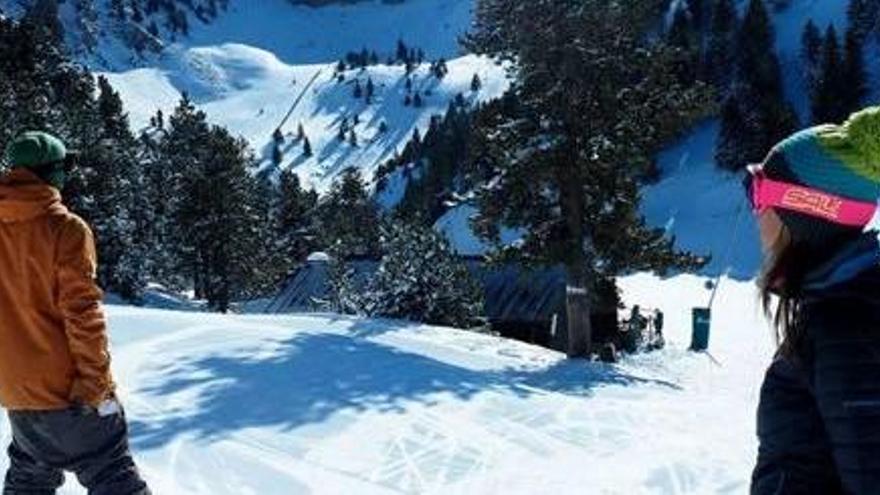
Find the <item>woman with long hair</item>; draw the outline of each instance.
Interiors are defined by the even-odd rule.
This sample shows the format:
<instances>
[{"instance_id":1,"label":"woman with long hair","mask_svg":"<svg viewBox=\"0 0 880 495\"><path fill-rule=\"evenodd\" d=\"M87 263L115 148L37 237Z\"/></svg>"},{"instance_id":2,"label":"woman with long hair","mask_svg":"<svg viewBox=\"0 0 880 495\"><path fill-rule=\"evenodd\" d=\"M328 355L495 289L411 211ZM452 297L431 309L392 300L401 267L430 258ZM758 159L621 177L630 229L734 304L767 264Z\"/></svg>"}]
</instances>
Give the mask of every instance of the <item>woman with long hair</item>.
<instances>
[{"instance_id":1,"label":"woman with long hair","mask_svg":"<svg viewBox=\"0 0 880 495\"><path fill-rule=\"evenodd\" d=\"M745 186L759 225L765 263L759 281L764 306L776 329L779 347L762 386L758 417L759 454L750 489L755 494L880 494L880 243L872 225L878 224L878 199L880 195L880 108L871 108L853 115L845 124L815 127L796 134L776 145L762 164L749 167Z\"/></svg>"}]
</instances>

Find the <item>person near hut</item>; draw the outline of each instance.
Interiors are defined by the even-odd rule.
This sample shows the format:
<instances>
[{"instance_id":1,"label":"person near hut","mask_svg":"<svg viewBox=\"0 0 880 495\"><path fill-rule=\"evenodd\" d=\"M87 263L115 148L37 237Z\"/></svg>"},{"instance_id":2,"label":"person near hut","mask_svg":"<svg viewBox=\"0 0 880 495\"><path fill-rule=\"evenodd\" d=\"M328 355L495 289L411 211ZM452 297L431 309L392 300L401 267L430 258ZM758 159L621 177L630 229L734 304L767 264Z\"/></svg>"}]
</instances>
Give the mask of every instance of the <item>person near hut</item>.
<instances>
[{"instance_id":1,"label":"person near hut","mask_svg":"<svg viewBox=\"0 0 880 495\"><path fill-rule=\"evenodd\" d=\"M641 310L639 305L634 305L631 311L630 316L623 328L622 345L624 351L631 353L636 352L643 341L643 335L648 323L646 317L642 315Z\"/></svg>"},{"instance_id":2,"label":"person near hut","mask_svg":"<svg viewBox=\"0 0 880 495\"><path fill-rule=\"evenodd\" d=\"M8 452L10 462L4 482L4 495L51 494L64 483L63 471L73 471L91 495L147 495L151 492L139 474L129 450L127 424L116 394L110 367L106 318L101 305L102 293L95 281L97 263L93 234L86 223L63 206L60 193L74 163L60 139L42 132L26 132L15 139L7 149L7 162L12 168L0 178L0 345L0 404L7 409L12 436Z\"/></svg>"},{"instance_id":3,"label":"person near hut","mask_svg":"<svg viewBox=\"0 0 880 495\"><path fill-rule=\"evenodd\" d=\"M801 131L778 143L761 164L749 167L745 183L747 194L758 223L764 263L758 283L766 312L775 311L773 321L779 345L762 385L757 420L759 448L751 483L752 495L808 493L823 494L880 494L880 251L878 201L880 194L880 107L853 114L843 125L825 125Z\"/></svg>"},{"instance_id":4,"label":"person near hut","mask_svg":"<svg viewBox=\"0 0 880 495\"><path fill-rule=\"evenodd\" d=\"M663 334L664 320L664 313L659 309L655 309L651 320L652 334L649 346L651 350L657 350L665 347L665 339Z\"/></svg>"}]
</instances>

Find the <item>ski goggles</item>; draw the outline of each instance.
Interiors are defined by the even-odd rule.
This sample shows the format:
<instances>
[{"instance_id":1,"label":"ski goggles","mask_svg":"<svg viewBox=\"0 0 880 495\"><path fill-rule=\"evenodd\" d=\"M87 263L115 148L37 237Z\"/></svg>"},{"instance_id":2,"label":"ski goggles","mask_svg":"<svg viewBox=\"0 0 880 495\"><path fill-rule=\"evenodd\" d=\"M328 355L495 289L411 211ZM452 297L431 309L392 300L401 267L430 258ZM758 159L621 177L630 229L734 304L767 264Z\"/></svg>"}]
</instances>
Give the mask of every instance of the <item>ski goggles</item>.
<instances>
[{"instance_id":1,"label":"ski goggles","mask_svg":"<svg viewBox=\"0 0 880 495\"><path fill-rule=\"evenodd\" d=\"M769 179L763 172L762 164L747 166L748 172L743 182L747 196L754 212L760 214L771 208L780 208L819 218L840 225L854 227L863 227L870 223L877 211L878 204L849 199L812 188Z\"/></svg>"}]
</instances>

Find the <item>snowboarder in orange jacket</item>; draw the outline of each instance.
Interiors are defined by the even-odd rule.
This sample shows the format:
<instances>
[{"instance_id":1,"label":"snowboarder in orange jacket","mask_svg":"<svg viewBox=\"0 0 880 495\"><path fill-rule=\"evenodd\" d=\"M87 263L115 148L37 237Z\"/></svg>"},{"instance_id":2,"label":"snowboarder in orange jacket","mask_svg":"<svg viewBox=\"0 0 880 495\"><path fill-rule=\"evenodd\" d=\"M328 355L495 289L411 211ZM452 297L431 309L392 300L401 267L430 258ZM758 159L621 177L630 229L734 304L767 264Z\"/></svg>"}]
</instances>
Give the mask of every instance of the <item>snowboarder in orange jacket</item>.
<instances>
[{"instance_id":1,"label":"snowboarder in orange jacket","mask_svg":"<svg viewBox=\"0 0 880 495\"><path fill-rule=\"evenodd\" d=\"M13 439L9 450L10 466L5 479L4 495L53 493L63 482L63 471L73 471L91 495L149 494L149 490L139 474L129 451L127 426L121 406L117 403L110 367L106 321L102 306L102 293L96 282L97 257L93 235L87 224L63 205L60 194L74 161L61 140L44 132L26 132L17 137L7 148L7 164L11 167L0 179L0 357L0 404L8 410Z\"/></svg>"}]
</instances>

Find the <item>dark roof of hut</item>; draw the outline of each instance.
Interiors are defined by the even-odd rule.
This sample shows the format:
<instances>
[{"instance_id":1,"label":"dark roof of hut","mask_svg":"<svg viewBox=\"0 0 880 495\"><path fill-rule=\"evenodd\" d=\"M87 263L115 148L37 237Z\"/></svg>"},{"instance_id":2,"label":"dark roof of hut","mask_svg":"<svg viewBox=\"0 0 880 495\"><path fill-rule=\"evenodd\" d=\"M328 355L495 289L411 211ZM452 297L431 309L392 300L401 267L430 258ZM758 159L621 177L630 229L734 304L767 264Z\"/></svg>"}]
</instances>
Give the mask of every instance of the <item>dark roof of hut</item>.
<instances>
[{"instance_id":1,"label":"dark roof of hut","mask_svg":"<svg viewBox=\"0 0 880 495\"><path fill-rule=\"evenodd\" d=\"M566 277L563 268L526 269L515 265L490 265L477 258L464 258L471 273L485 289L485 316L489 321L502 322L522 322L549 323L555 314L564 319ZM305 263L289 277L276 297L270 302L265 311L272 314L323 311L328 310L329 268L326 258L317 257ZM364 287L372 274L376 271L378 264L376 260L356 259L349 262L349 266L354 272L356 285Z\"/></svg>"}]
</instances>

